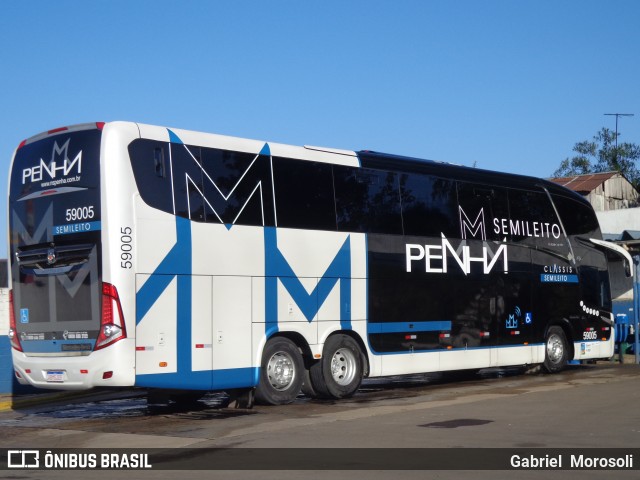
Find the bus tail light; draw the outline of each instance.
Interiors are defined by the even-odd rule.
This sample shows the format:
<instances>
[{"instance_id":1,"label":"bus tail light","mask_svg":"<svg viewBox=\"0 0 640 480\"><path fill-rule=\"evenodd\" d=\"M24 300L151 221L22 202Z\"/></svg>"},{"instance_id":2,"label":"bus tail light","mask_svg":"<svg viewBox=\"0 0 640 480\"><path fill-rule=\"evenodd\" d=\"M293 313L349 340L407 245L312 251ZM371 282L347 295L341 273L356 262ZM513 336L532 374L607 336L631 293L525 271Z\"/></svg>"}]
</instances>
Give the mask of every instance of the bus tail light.
<instances>
[{"instance_id":1,"label":"bus tail light","mask_svg":"<svg viewBox=\"0 0 640 480\"><path fill-rule=\"evenodd\" d=\"M126 337L126 329L120 301L116 287L108 283L103 283L102 288L102 312L100 330L94 351L108 346Z\"/></svg>"},{"instance_id":2,"label":"bus tail light","mask_svg":"<svg viewBox=\"0 0 640 480\"><path fill-rule=\"evenodd\" d=\"M9 290L9 319L10 323L9 327L8 336L9 337L11 346L16 350L22 352L23 350L20 343L16 326L16 322L14 309L13 290Z\"/></svg>"}]
</instances>

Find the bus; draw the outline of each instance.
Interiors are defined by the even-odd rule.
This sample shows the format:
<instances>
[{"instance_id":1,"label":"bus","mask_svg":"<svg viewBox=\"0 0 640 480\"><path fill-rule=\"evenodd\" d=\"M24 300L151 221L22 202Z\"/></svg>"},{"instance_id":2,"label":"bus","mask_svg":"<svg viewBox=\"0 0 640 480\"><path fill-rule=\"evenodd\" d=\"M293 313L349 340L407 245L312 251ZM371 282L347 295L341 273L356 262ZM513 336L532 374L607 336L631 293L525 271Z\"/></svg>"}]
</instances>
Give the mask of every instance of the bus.
<instances>
[{"instance_id":1,"label":"bus","mask_svg":"<svg viewBox=\"0 0 640 480\"><path fill-rule=\"evenodd\" d=\"M222 391L241 399L242 405L291 403L302 391L315 397L337 399L354 395L364 378L518 365L542 365L547 372L560 372L568 362L612 357L614 333L607 260L614 253L632 261L624 250L603 241L593 207L579 195L546 180L375 152L286 145L128 122L109 122L58 128L24 140L14 152L9 183L10 337L15 375L20 383L45 388L137 387L198 392Z\"/></svg>"}]
</instances>

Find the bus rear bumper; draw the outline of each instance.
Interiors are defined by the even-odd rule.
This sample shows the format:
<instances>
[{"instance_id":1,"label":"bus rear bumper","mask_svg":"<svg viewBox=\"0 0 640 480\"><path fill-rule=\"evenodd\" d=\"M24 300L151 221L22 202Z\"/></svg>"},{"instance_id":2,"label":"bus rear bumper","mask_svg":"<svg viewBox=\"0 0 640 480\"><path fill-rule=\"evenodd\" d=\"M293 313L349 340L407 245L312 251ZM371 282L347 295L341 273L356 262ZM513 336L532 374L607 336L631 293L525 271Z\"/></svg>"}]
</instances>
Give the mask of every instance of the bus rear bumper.
<instances>
[{"instance_id":1,"label":"bus rear bumper","mask_svg":"<svg viewBox=\"0 0 640 480\"><path fill-rule=\"evenodd\" d=\"M115 344L86 356L29 356L14 349L12 353L14 372L19 383L31 385L38 388L62 390L84 390L96 387L115 387L132 386L135 380L134 357L132 353L134 340L125 339Z\"/></svg>"}]
</instances>

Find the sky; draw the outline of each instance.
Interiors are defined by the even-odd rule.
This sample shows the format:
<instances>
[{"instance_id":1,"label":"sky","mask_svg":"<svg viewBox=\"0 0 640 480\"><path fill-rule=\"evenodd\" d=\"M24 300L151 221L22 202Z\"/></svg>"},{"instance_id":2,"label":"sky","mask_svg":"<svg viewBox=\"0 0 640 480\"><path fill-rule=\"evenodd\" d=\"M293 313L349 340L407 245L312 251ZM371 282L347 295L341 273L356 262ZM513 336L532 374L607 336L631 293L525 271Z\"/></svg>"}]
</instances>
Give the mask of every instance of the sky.
<instances>
[{"instance_id":1,"label":"sky","mask_svg":"<svg viewBox=\"0 0 640 480\"><path fill-rule=\"evenodd\" d=\"M3 2L0 17L0 187L5 204L0 211L0 258L7 249L6 206L8 174L13 151L23 139L53 128L85 122L125 120L289 144L385 152L548 178L577 142L589 139L603 127L615 129L615 118L604 113L635 113L618 121L619 140L640 144L640 2L636 0L330 0L318 1L114 0L106 1L66 0L54 1Z\"/></svg>"}]
</instances>

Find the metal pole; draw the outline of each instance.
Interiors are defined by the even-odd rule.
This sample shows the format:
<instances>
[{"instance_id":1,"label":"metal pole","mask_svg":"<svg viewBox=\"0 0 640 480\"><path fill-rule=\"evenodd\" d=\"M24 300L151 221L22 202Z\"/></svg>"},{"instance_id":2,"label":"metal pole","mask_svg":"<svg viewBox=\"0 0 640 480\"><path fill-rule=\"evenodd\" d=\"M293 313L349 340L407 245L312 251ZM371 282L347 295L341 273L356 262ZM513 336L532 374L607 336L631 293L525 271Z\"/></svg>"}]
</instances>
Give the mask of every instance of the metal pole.
<instances>
[{"instance_id":1,"label":"metal pole","mask_svg":"<svg viewBox=\"0 0 640 480\"><path fill-rule=\"evenodd\" d=\"M615 116L616 118L615 135L615 160L617 164L618 148L618 119L620 116L631 117L635 115L633 114L621 113L606 113L603 115L610 116Z\"/></svg>"}]
</instances>

